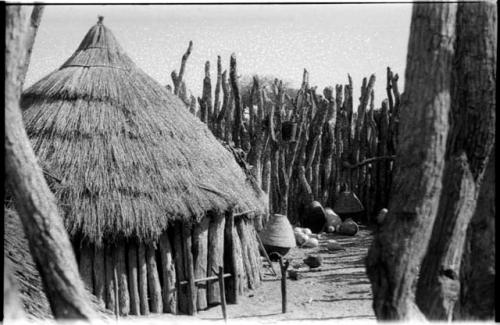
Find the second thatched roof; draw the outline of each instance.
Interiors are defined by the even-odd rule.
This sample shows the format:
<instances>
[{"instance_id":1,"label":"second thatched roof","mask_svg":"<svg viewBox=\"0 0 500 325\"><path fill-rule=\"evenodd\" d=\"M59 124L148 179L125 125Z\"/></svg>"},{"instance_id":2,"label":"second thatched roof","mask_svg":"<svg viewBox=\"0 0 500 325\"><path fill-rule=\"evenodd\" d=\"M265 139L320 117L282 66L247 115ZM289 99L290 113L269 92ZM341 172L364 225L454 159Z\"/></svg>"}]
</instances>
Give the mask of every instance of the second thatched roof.
<instances>
[{"instance_id":1,"label":"second thatched roof","mask_svg":"<svg viewBox=\"0 0 500 325\"><path fill-rule=\"evenodd\" d=\"M248 211L265 212L265 199L261 192L253 189L233 157L215 138L205 124L192 116L181 101L135 65L122 49L109 29L99 22L89 30L74 54L58 69L36 83L23 93L22 105L26 129L39 160L66 184L55 192L63 211L65 223L71 235L81 234L85 238L98 244L105 238L137 236L143 240L156 240L172 220L197 221L209 211L225 211L232 208L236 212Z\"/></svg>"}]
</instances>

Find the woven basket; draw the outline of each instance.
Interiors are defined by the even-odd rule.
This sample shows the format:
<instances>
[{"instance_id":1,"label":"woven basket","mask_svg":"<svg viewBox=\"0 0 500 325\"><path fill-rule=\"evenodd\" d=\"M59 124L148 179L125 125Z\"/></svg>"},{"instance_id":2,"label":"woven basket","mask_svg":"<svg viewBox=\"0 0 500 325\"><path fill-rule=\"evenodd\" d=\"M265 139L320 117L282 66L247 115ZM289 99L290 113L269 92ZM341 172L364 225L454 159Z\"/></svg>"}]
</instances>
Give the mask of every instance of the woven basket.
<instances>
[{"instance_id":1,"label":"woven basket","mask_svg":"<svg viewBox=\"0 0 500 325\"><path fill-rule=\"evenodd\" d=\"M269 221L263 230L260 234L260 237L264 245L271 246L287 248L291 248L296 246L295 238L294 234L293 229L289 221L285 215L275 214L270 217Z\"/></svg>"},{"instance_id":2,"label":"woven basket","mask_svg":"<svg viewBox=\"0 0 500 325\"><path fill-rule=\"evenodd\" d=\"M354 192L348 191L344 191L339 194L336 199L334 207L334 211L339 214L356 213L364 211L364 208L358 197L356 196Z\"/></svg>"}]
</instances>

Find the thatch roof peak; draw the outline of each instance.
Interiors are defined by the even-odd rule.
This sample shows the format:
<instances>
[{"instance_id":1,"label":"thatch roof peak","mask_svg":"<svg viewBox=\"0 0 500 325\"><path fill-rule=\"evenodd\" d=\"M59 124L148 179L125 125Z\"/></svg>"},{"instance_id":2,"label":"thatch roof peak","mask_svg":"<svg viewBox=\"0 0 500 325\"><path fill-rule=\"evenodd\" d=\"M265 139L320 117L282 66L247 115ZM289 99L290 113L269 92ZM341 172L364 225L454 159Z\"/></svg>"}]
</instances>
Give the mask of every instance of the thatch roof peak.
<instances>
[{"instance_id":1,"label":"thatch roof peak","mask_svg":"<svg viewBox=\"0 0 500 325\"><path fill-rule=\"evenodd\" d=\"M146 240L156 240L172 220L198 220L209 211L225 211L233 207L236 213L252 209L262 213L265 209L264 195L254 191L232 155L218 141L204 124L193 116L177 96L170 93L161 85L137 67L121 48L111 31L102 24L96 24L91 28L74 54L63 66L36 83L23 93L22 104L26 128L40 162L64 181L64 185L55 192L64 213L66 225L71 235L81 234L92 242L99 243L104 238L136 236Z\"/></svg>"},{"instance_id":2,"label":"thatch roof peak","mask_svg":"<svg viewBox=\"0 0 500 325\"><path fill-rule=\"evenodd\" d=\"M99 16L97 24L91 27L83 39L75 53L65 62L61 68L70 67L104 67L130 70L136 66L121 47L112 32L102 22L103 16Z\"/></svg>"}]
</instances>

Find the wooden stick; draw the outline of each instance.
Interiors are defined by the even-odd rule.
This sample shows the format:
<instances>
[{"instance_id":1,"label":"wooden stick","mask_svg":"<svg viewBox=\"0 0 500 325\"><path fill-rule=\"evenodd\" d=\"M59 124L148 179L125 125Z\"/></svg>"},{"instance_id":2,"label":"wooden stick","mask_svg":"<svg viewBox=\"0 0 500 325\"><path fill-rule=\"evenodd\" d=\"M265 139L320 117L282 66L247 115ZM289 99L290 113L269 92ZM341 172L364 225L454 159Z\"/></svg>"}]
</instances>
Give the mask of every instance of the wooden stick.
<instances>
[{"instance_id":1,"label":"wooden stick","mask_svg":"<svg viewBox=\"0 0 500 325\"><path fill-rule=\"evenodd\" d=\"M235 107L235 111L233 125L233 141L236 147L241 147L241 134L240 134L242 126L242 113L241 100L238 82L237 70L236 57L235 53L232 53L230 59L230 82L233 94L234 103Z\"/></svg>"},{"instance_id":2,"label":"wooden stick","mask_svg":"<svg viewBox=\"0 0 500 325\"><path fill-rule=\"evenodd\" d=\"M118 286L119 288L118 279L117 269L116 266L113 270L114 282L114 292L115 314L117 321L119 317L119 301Z\"/></svg>"},{"instance_id":3,"label":"wooden stick","mask_svg":"<svg viewBox=\"0 0 500 325\"><path fill-rule=\"evenodd\" d=\"M167 232L164 232L160 237L159 243L159 247L161 259L161 263L160 265L163 282L162 283L162 287L163 309L164 313L169 313L176 314L177 310L177 291L175 287L176 280L176 276L175 265L172 247Z\"/></svg>"},{"instance_id":4,"label":"wooden stick","mask_svg":"<svg viewBox=\"0 0 500 325\"><path fill-rule=\"evenodd\" d=\"M222 266L219 266L219 270L218 272L212 271L217 274L219 282L220 293L221 299L221 303L222 311L225 322L227 322L226 300L225 295L224 275L223 268Z\"/></svg>"},{"instance_id":5,"label":"wooden stick","mask_svg":"<svg viewBox=\"0 0 500 325\"><path fill-rule=\"evenodd\" d=\"M343 167L348 168L356 168L367 164L373 162L381 160L393 160L397 157L394 155L390 155L392 156L388 156L374 157L370 158L356 164L351 164L347 161L344 161L343 163Z\"/></svg>"},{"instance_id":6,"label":"wooden stick","mask_svg":"<svg viewBox=\"0 0 500 325\"><path fill-rule=\"evenodd\" d=\"M260 250L266 259L266 260L270 266L271 269L275 277L277 274L270 259L258 233L256 235Z\"/></svg>"},{"instance_id":7,"label":"wooden stick","mask_svg":"<svg viewBox=\"0 0 500 325\"><path fill-rule=\"evenodd\" d=\"M140 315L140 297L139 293L138 272L137 248L137 244L131 241L128 246L128 273L129 281L128 279L130 298L130 315Z\"/></svg>"},{"instance_id":8,"label":"wooden stick","mask_svg":"<svg viewBox=\"0 0 500 325\"><path fill-rule=\"evenodd\" d=\"M115 291L114 272L113 249L108 243L105 248L105 267L106 277L105 275L106 283L106 308L115 312L116 303L115 302L115 297L114 293Z\"/></svg>"},{"instance_id":9,"label":"wooden stick","mask_svg":"<svg viewBox=\"0 0 500 325\"><path fill-rule=\"evenodd\" d=\"M173 230L174 239L173 241L174 247L175 264L177 280L176 278L177 300L177 310L176 314L180 313L187 313L187 296L186 287L182 287L178 284L186 279L184 268L183 246L182 235L182 226L181 222L176 222L174 225L174 232Z\"/></svg>"},{"instance_id":10,"label":"wooden stick","mask_svg":"<svg viewBox=\"0 0 500 325\"><path fill-rule=\"evenodd\" d=\"M146 254L146 250L145 246L143 242L139 242L138 249L138 263L139 287L140 307L140 311L141 315L149 315L150 310L148 300L148 286L147 271Z\"/></svg>"},{"instance_id":11,"label":"wooden stick","mask_svg":"<svg viewBox=\"0 0 500 325\"><path fill-rule=\"evenodd\" d=\"M151 245L146 246L146 258L147 272L148 292L150 300L150 311L153 313L163 313L163 305L161 288L157 265L156 260L156 255L155 248Z\"/></svg>"},{"instance_id":12,"label":"wooden stick","mask_svg":"<svg viewBox=\"0 0 500 325\"><path fill-rule=\"evenodd\" d=\"M199 223L194 225L193 231L192 242L193 247L192 251L194 263L194 278L202 278L207 276L208 250L208 238L209 218L205 216ZM198 310L203 310L207 308L207 293L206 286L200 286L196 289L197 291L196 296L197 302L196 306Z\"/></svg>"},{"instance_id":13,"label":"wooden stick","mask_svg":"<svg viewBox=\"0 0 500 325\"><path fill-rule=\"evenodd\" d=\"M226 302L235 304L238 303L238 297L239 275L241 272L238 267L238 259L241 255L241 248L237 246L239 238L238 239L236 228L235 230L234 218L231 211L227 211L225 215L224 244L224 249L226 253L224 255L224 266L227 272L233 273L233 278L227 281L227 293Z\"/></svg>"},{"instance_id":14,"label":"wooden stick","mask_svg":"<svg viewBox=\"0 0 500 325\"><path fill-rule=\"evenodd\" d=\"M252 210L248 210L238 213L233 214L234 217L238 217L249 214L250 213L252 213L258 211L254 209Z\"/></svg>"},{"instance_id":15,"label":"wooden stick","mask_svg":"<svg viewBox=\"0 0 500 325\"><path fill-rule=\"evenodd\" d=\"M215 214L211 216L209 225L208 238L208 262L207 266L208 270L207 275L212 276L211 272L212 268L216 268L224 264L223 258L224 252L224 236L225 218L219 214ZM209 305L216 304L220 302L219 292L218 288L218 283L210 283L207 287L207 301Z\"/></svg>"},{"instance_id":16,"label":"wooden stick","mask_svg":"<svg viewBox=\"0 0 500 325\"><path fill-rule=\"evenodd\" d=\"M187 50L182 57L180 71L178 77L175 72L174 70L172 73L172 77L174 84L174 94L179 95L179 88L182 81L185 69L185 66L188 58L191 53L193 44L190 40L189 45Z\"/></svg>"},{"instance_id":17,"label":"wooden stick","mask_svg":"<svg viewBox=\"0 0 500 325\"><path fill-rule=\"evenodd\" d=\"M187 223L183 223L182 228L183 250L185 266L185 272L187 279L188 283L187 294L187 311L189 315L196 315L197 311L197 305L196 288L194 282L195 277L194 272L194 264L192 252L192 240L191 225Z\"/></svg>"},{"instance_id":18,"label":"wooden stick","mask_svg":"<svg viewBox=\"0 0 500 325\"><path fill-rule=\"evenodd\" d=\"M287 269L289 266L289 261L283 262L283 256L276 252L274 252L270 255L274 255L278 256L281 272L281 283L282 303L282 313L286 313L287 298L286 281L286 273Z\"/></svg>"},{"instance_id":19,"label":"wooden stick","mask_svg":"<svg viewBox=\"0 0 500 325\"><path fill-rule=\"evenodd\" d=\"M113 253L114 254L115 268L115 272L117 273L118 285L115 289L118 293L118 300L119 312L120 316L127 316L130 312L130 304L129 285L128 280L126 260L125 241L122 240L118 242Z\"/></svg>"},{"instance_id":20,"label":"wooden stick","mask_svg":"<svg viewBox=\"0 0 500 325\"><path fill-rule=\"evenodd\" d=\"M287 299L286 278L286 272L289 265L289 262L283 263L283 258L280 254L279 259L280 266L281 272L281 282L282 302L282 313L286 313L287 309Z\"/></svg>"},{"instance_id":21,"label":"wooden stick","mask_svg":"<svg viewBox=\"0 0 500 325\"><path fill-rule=\"evenodd\" d=\"M218 280L218 275L215 276L207 277L194 280L194 283L197 284L199 283L211 281ZM179 283L179 285L184 285L189 284L189 281L184 280ZM223 278L227 278L232 276L233 275L229 273L225 273L223 276Z\"/></svg>"}]
</instances>

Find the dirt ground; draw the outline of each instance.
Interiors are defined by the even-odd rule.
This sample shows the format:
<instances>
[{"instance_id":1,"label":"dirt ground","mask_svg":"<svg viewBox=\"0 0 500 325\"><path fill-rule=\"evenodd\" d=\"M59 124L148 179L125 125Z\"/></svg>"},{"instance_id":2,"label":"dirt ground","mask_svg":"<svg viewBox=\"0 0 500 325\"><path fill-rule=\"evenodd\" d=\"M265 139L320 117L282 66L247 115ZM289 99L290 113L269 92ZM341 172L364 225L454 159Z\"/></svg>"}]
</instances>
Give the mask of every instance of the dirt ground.
<instances>
[{"instance_id":1,"label":"dirt ground","mask_svg":"<svg viewBox=\"0 0 500 325\"><path fill-rule=\"evenodd\" d=\"M298 280L287 279L287 291L288 301L286 314L281 314L281 281L279 276L274 276L268 267L264 267L264 278L262 284L257 290L249 292L241 298L241 302L237 305L228 305L227 313L229 319L244 319L253 321L300 320L376 320L371 306L372 302L371 287L365 272L364 259L372 239L370 231L365 227L361 226L359 232L354 236L344 236L336 234L326 234L321 237L319 247L306 249L296 247L287 254L286 258L290 260L290 270L293 264L301 264L303 259L309 254L320 254L323 258L323 264L320 272L310 272L308 266L304 265L299 270L304 272L300 273L303 277ZM222 319L222 312L220 306L205 311L199 312L198 317L202 319ZM335 239L347 250L331 252L325 247L327 239ZM273 262L274 268L279 275L280 269L278 262Z\"/></svg>"},{"instance_id":2,"label":"dirt ground","mask_svg":"<svg viewBox=\"0 0 500 325\"><path fill-rule=\"evenodd\" d=\"M281 283L280 276L274 276L265 262L263 269L263 281L257 290L251 291L240 297L240 302L236 305L227 305L228 323L272 323L284 321L297 321L301 322L313 320L364 321L375 322L375 317L371 306L372 302L371 287L365 272L364 259L372 240L371 232L365 226L360 226L360 231L354 236L344 236L336 234L324 234L320 240L319 247L306 249L296 247L289 252L286 257L290 262L290 270L294 264L301 264L303 259L309 254L320 254L323 258L323 264L319 271L313 272L309 271L309 267L305 265L299 268L303 277L298 280L287 279L287 313L283 314L281 308ZM223 320L221 306L216 306L204 311L198 312L197 316L175 316L167 314L151 316L147 318L148 322L165 321L176 323L212 323ZM346 251L328 251L325 244L328 239L335 239L344 247ZM280 274L279 263L273 262L274 269ZM142 316L135 318L145 320Z\"/></svg>"}]
</instances>

